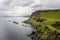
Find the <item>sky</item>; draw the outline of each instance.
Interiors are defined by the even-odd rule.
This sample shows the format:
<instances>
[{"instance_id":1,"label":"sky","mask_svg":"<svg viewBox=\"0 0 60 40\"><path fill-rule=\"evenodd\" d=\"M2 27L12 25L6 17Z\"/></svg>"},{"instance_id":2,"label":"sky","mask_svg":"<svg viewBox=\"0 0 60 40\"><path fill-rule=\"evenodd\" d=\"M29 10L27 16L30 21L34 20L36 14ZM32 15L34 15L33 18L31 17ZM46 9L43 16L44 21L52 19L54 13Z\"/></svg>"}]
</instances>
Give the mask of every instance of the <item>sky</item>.
<instances>
[{"instance_id":1,"label":"sky","mask_svg":"<svg viewBox=\"0 0 60 40\"><path fill-rule=\"evenodd\" d=\"M0 16L8 15L9 16L17 16L26 15L30 15L33 11L37 10L46 9L56 8L60 8L60 0L0 0Z\"/></svg>"}]
</instances>

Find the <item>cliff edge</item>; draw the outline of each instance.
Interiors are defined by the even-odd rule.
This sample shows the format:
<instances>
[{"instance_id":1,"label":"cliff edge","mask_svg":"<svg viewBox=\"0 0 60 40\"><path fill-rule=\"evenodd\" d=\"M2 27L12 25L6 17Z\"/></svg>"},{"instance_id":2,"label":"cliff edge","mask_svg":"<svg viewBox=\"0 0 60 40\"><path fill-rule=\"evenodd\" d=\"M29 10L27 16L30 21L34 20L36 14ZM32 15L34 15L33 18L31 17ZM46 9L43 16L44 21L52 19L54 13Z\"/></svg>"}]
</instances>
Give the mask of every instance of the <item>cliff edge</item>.
<instances>
[{"instance_id":1,"label":"cliff edge","mask_svg":"<svg viewBox=\"0 0 60 40\"><path fill-rule=\"evenodd\" d=\"M34 25L32 26L36 28L36 31L34 31L29 35L27 35L31 38L33 39L31 40L60 40L60 9L55 9L57 10L53 9L55 10L40 10L32 13L31 17L26 21L24 22L29 23L32 25Z\"/></svg>"}]
</instances>

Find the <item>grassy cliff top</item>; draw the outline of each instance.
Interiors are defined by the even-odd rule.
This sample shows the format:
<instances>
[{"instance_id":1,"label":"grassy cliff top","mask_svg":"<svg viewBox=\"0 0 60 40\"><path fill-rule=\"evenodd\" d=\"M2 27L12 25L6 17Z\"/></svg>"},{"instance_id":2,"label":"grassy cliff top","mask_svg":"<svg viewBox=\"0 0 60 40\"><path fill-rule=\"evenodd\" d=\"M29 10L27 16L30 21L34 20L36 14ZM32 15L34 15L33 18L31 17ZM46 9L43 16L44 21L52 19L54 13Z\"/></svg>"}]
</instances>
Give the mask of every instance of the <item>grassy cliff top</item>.
<instances>
[{"instance_id":1,"label":"grassy cliff top","mask_svg":"<svg viewBox=\"0 0 60 40\"><path fill-rule=\"evenodd\" d=\"M38 35L34 37L33 36L34 40L38 39L37 40L39 39L37 38L41 38L41 40L60 40L60 9L55 10L57 9L53 10L43 10L37 11L32 13L31 17L27 20L28 23L32 23L31 24L36 26L37 30L38 31L34 34L36 35ZM36 37L36 39L34 38Z\"/></svg>"},{"instance_id":2,"label":"grassy cliff top","mask_svg":"<svg viewBox=\"0 0 60 40\"><path fill-rule=\"evenodd\" d=\"M29 17L31 18L27 21L30 22L33 24L37 25L48 26L48 28L53 29L51 30L55 30L59 32L60 32L60 9L57 9L53 10L40 10L32 13L31 17ZM38 20L46 20L42 22L41 22ZM55 26L51 26L54 25L55 24ZM42 28L44 28L43 26ZM59 24L58 25L58 23L59 23ZM56 25L57 25L57 26L56 27Z\"/></svg>"}]
</instances>

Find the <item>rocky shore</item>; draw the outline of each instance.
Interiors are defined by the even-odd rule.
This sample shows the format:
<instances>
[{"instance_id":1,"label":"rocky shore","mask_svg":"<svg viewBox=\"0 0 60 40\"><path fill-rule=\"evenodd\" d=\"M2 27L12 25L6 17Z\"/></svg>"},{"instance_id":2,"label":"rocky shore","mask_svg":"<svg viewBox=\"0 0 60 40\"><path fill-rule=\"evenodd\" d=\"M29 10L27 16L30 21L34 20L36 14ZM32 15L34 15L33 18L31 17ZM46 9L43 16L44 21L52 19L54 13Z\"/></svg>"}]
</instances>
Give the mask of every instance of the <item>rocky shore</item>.
<instances>
[{"instance_id":1,"label":"rocky shore","mask_svg":"<svg viewBox=\"0 0 60 40\"><path fill-rule=\"evenodd\" d=\"M51 26L50 24L49 26L45 24L45 21L48 19L42 18L38 15L41 14L40 11L38 11L33 13L32 13L31 17L23 23L26 23L32 25L32 27L36 28L36 31L33 31L30 35L26 35L29 37L33 40L60 40L60 32L56 31L58 30L54 30L51 28L48 27ZM54 25L54 26L56 25L57 28L58 25L60 25L60 23L58 23L54 22L57 23L55 25L53 23L52 25ZM55 9L54 13L56 11ZM43 11L42 10L42 12L43 12ZM44 10L44 12L45 12L45 11ZM48 12L48 11L47 10L47 12ZM58 20L58 22L59 22L59 21ZM55 27L53 27L53 28L54 28ZM59 27L60 27L60 26L59 26Z\"/></svg>"},{"instance_id":2,"label":"rocky shore","mask_svg":"<svg viewBox=\"0 0 60 40\"><path fill-rule=\"evenodd\" d=\"M44 32L41 30L38 29L40 28L35 25L31 23L25 22L26 23L32 25L32 27L36 28L36 31L31 31L33 32L29 35L26 35L29 37L33 40L60 40L60 33L56 32L58 31L53 31L47 27L45 27L45 32Z\"/></svg>"}]
</instances>

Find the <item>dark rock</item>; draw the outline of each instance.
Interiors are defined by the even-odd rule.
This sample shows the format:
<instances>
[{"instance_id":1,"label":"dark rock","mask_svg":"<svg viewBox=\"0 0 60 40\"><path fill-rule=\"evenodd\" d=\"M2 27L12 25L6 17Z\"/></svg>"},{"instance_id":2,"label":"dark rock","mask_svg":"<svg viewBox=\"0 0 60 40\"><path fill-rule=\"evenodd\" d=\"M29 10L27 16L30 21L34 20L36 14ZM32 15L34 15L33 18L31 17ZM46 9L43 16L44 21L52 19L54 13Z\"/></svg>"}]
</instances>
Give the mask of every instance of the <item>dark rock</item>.
<instances>
[{"instance_id":1,"label":"dark rock","mask_svg":"<svg viewBox=\"0 0 60 40\"><path fill-rule=\"evenodd\" d=\"M47 19L41 18L43 19L37 19L37 22L42 22L46 20Z\"/></svg>"},{"instance_id":2,"label":"dark rock","mask_svg":"<svg viewBox=\"0 0 60 40\"><path fill-rule=\"evenodd\" d=\"M35 33L33 30L32 33L29 35L34 35Z\"/></svg>"},{"instance_id":3,"label":"dark rock","mask_svg":"<svg viewBox=\"0 0 60 40\"><path fill-rule=\"evenodd\" d=\"M20 24L18 22L14 21L13 22L13 23L18 24Z\"/></svg>"},{"instance_id":4,"label":"dark rock","mask_svg":"<svg viewBox=\"0 0 60 40\"><path fill-rule=\"evenodd\" d=\"M46 27L45 25L45 29L46 31L50 30L47 25Z\"/></svg>"},{"instance_id":5,"label":"dark rock","mask_svg":"<svg viewBox=\"0 0 60 40\"><path fill-rule=\"evenodd\" d=\"M60 21L58 21L56 22L54 22L56 23L51 25L55 27L60 26Z\"/></svg>"},{"instance_id":6,"label":"dark rock","mask_svg":"<svg viewBox=\"0 0 60 40\"><path fill-rule=\"evenodd\" d=\"M58 21L54 24L56 24L56 26L60 26L60 21Z\"/></svg>"}]
</instances>

